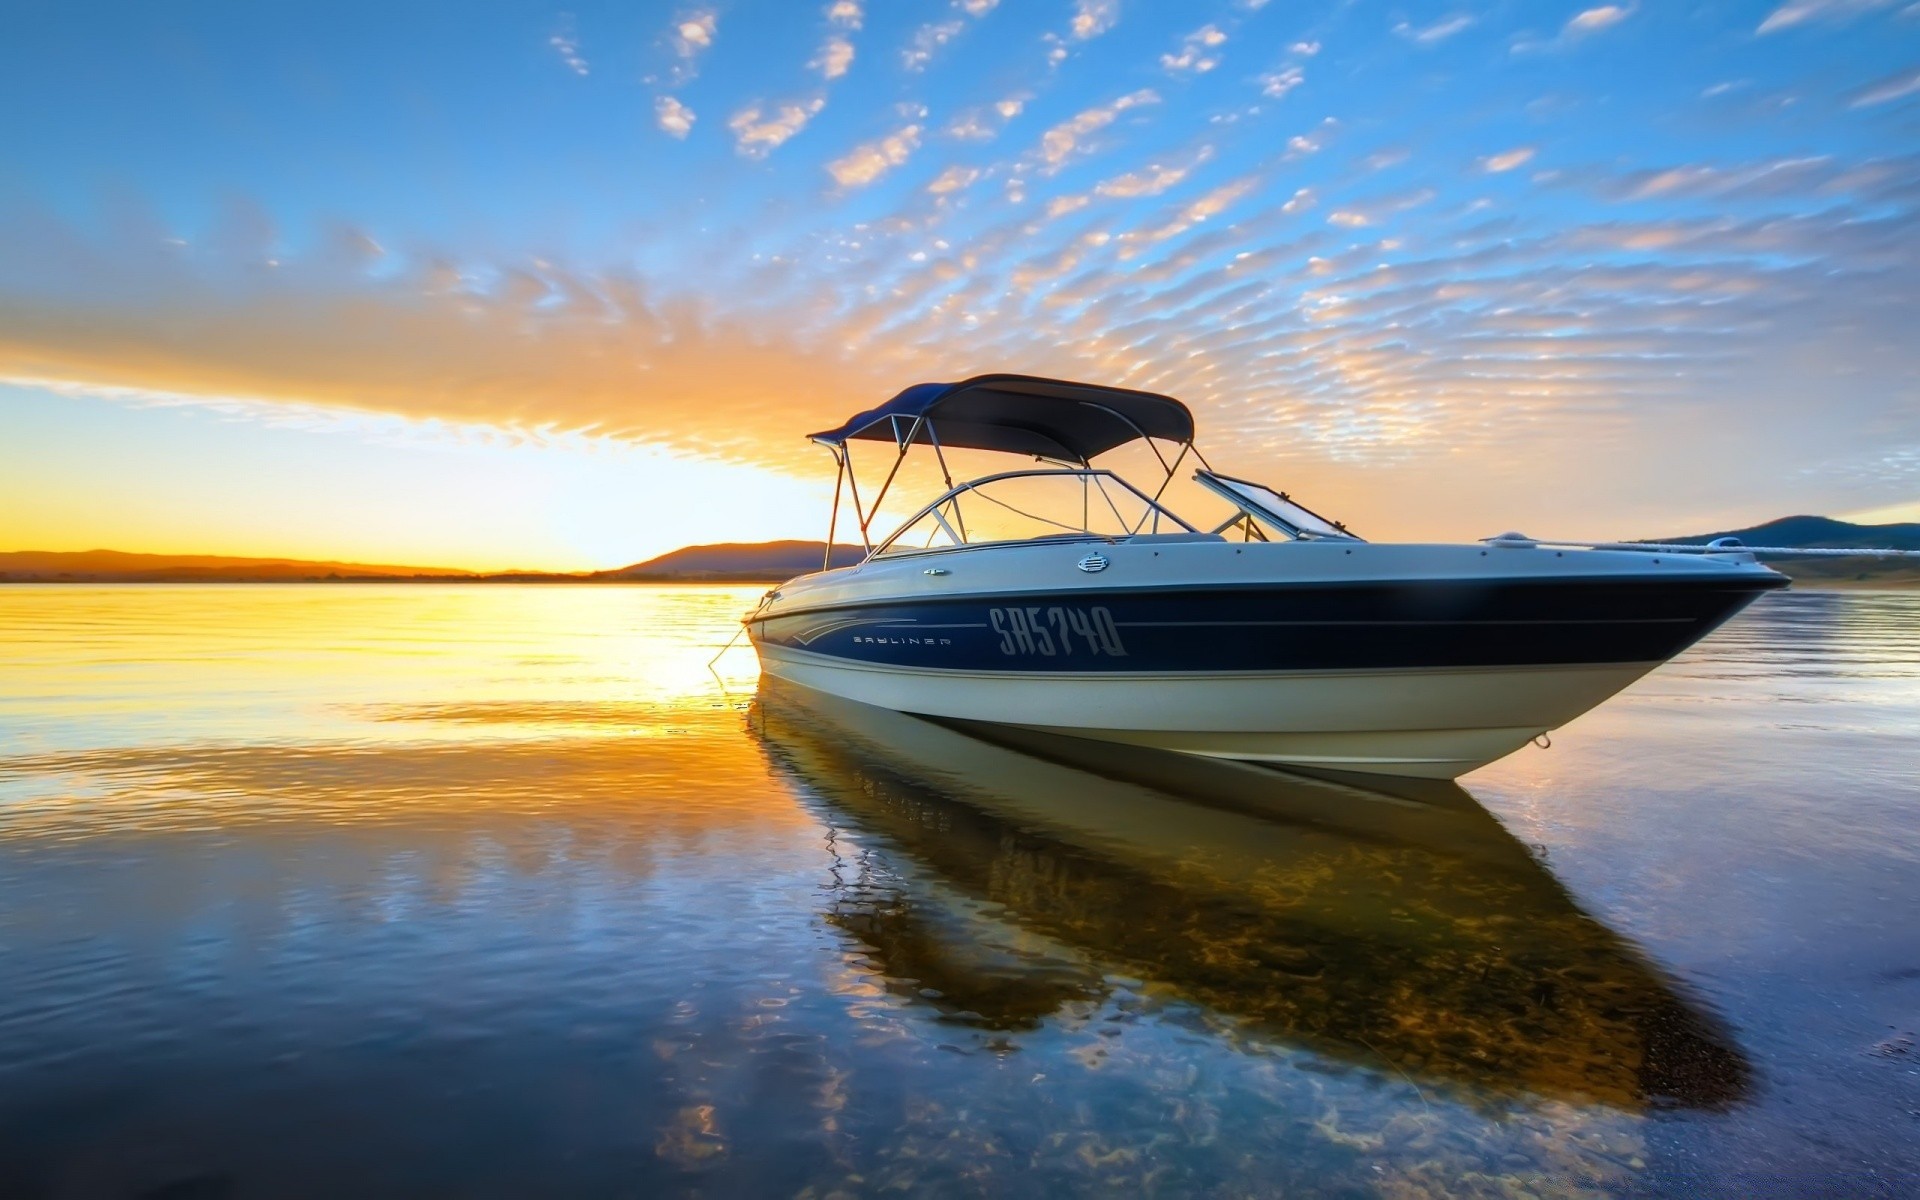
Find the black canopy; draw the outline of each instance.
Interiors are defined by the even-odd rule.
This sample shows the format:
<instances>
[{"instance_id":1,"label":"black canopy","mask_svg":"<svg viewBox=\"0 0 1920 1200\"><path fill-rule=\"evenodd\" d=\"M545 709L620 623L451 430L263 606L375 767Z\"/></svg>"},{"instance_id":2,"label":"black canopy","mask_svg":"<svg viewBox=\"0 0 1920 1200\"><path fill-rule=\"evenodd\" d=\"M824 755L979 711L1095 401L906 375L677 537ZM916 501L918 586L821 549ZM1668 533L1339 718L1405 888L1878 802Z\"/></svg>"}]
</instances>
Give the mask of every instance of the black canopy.
<instances>
[{"instance_id":1,"label":"black canopy","mask_svg":"<svg viewBox=\"0 0 1920 1200\"><path fill-rule=\"evenodd\" d=\"M885 404L858 414L838 428L810 435L812 440L839 446L852 439L904 442L918 417L927 417L941 446L989 450L1081 462L1143 437L1190 443L1195 432L1191 413L1180 401L1161 395L1128 389L1010 374L988 374L955 383L926 383L909 387ZM931 441L924 425L914 440L925 445Z\"/></svg>"}]
</instances>

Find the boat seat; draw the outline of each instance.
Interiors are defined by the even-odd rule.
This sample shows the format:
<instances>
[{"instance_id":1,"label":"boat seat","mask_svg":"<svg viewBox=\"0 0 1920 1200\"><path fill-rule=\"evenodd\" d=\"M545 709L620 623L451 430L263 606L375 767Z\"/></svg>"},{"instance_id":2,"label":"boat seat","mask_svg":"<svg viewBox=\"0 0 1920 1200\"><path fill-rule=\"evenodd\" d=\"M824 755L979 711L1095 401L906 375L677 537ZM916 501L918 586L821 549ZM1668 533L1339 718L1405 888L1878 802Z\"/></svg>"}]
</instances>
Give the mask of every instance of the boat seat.
<instances>
[{"instance_id":1,"label":"boat seat","mask_svg":"<svg viewBox=\"0 0 1920 1200\"><path fill-rule=\"evenodd\" d=\"M1157 534L1136 534L1124 539L1128 544L1139 543L1161 544L1166 543L1215 542L1221 542L1226 540L1223 536L1214 533L1192 532L1181 531Z\"/></svg>"}]
</instances>

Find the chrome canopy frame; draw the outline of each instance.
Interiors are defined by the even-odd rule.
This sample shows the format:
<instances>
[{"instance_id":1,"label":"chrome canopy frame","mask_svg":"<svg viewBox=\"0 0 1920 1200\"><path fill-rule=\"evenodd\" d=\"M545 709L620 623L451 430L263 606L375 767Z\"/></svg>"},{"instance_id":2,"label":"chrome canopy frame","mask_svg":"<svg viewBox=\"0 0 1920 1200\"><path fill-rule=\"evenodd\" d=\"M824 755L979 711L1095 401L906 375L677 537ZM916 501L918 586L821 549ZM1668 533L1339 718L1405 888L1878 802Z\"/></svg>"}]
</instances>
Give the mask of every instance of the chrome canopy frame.
<instances>
[{"instance_id":1,"label":"chrome canopy frame","mask_svg":"<svg viewBox=\"0 0 1920 1200\"><path fill-rule=\"evenodd\" d=\"M956 499L988 483L1026 476L1066 475L1082 478L1084 488L1097 488L1129 537L1162 515L1188 533L1220 535L1238 526L1245 540L1268 541L1268 528L1289 540L1360 539L1341 524L1306 509L1286 493L1217 473L1196 445L1190 412L1173 398L1018 376L982 376L956 385L918 385L879 410L863 413L840 429L809 436L833 454L838 472L821 570L831 570L843 493L850 499L867 562L889 548L910 528L931 514L956 546L1009 543L970 542ZM1008 382L1104 393L1114 402L1042 391L1053 402L1082 406L1131 430L1134 437L1121 442L1109 436L1080 446L1093 447L1072 458L1033 453L1035 462L1056 464L1045 468L1002 472L955 484L931 409L945 397L972 387ZM876 547L870 530L912 446L931 446L947 491L917 511ZM1200 530L1159 503L1190 454L1202 467L1192 478L1236 508L1236 514L1211 531ZM888 440L859 432L877 427L891 433L897 452L871 503L863 501L851 458L850 439ZM1165 474L1151 495L1110 470L1092 467L1090 458L1133 441L1144 441ZM1157 410L1146 410L1138 421L1117 407L1124 399L1114 397L1145 397L1178 411L1172 427L1185 437L1151 436L1140 423ZM1130 527L1103 487L1110 479L1145 503L1140 521ZM884 411L921 388L948 388L913 414ZM1297 521L1222 483L1237 484L1272 492L1281 506L1298 508ZM1026 454L979 441L981 426L961 421L961 444L992 452ZM1090 528L1089 498L1083 501L1083 529L1051 536L1117 540ZM1019 430L1027 426L1003 415L990 427ZM1014 508L1014 512L1048 525L1062 523ZM1157 442L1179 446L1171 461ZM955 528L939 510L952 504ZM1065 437L1053 443L1073 453ZM1315 520L1328 528L1310 528ZM1002 507L1014 507L987 496Z\"/></svg>"},{"instance_id":2,"label":"chrome canopy frame","mask_svg":"<svg viewBox=\"0 0 1920 1200\"><path fill-rule=\"evenodd\" d=\"M1035 454L1035 461L1059 463L1057 467L1001 472L955 485L934 420L922 413L908 422L896 415L889 418L898 452L871 503L862 502L848 444L816 436L809 439L827 448L835 459L838 474L821 570L830 570L843 492L850 498L868 562L894 542L907 528L962 494L987 483L1021 476L1072 475L1091 480L1112 480L1146 503L1141 525L1151 516L1165 516L1190 533L1201 531L1159 503L1189 452L1205 466L1206 460L1191 439L1179 443L1179 451L1170 463L1155 442L1136 423L1110 406L1090 401L1079 401L1124 422L1147 444L1166 474L1151 496L1109 469L1093 468L1088 460L1049 459ZM916 511L877 547L871 536L871 527L910 449L916 444L931 445L947 490L938 499ZM948 530L958 543L966 544L964 523L958 531ZM1109 540L1106 535L1083 530L1084 536ZM1113 501L1102 492L1110 507Z\"/></svg>"}]
</instances>

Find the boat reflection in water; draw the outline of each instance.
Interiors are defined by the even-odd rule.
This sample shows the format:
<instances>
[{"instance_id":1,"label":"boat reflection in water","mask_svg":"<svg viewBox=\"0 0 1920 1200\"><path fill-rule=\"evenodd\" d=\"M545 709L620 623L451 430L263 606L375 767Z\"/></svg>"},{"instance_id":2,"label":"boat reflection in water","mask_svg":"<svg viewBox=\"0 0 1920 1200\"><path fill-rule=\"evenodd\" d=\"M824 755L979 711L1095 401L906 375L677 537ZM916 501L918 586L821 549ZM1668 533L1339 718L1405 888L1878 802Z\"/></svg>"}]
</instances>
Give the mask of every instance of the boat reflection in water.
<instances>
[{"instance_id":1,"label":"boat reflection in water","mask_svg":"<svg viewBox=\"0 0 1920 1200\"><path fill-rule=\"evenodd\" d=\"M1585 913L1528 849L1458 785L1424 780L1354 786L1245 765L987 726L955 727L847 701L764 677L750 722L774 761L824 807L835 864L827 920L854 940L893 993L933 1007L944 1020L988 1031L1031 1030L1132 980L1161 1012L1194 1005L1250 1036L1472 1095L1525 1095L1625 1109L1726 1107L1750 1088L1750 1067L1730 1037L1634 946Z\"/></svg>"}]
</instances>

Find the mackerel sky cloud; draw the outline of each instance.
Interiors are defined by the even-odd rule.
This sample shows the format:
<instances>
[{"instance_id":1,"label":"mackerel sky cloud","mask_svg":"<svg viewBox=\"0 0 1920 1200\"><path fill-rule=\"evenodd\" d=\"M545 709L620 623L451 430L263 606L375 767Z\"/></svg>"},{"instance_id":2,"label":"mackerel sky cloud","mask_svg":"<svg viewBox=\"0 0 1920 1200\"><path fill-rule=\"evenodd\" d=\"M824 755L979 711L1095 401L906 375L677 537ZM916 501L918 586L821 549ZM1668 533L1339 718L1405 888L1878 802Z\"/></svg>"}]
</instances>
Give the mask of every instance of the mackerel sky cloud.
<instances>
[{"instance_id":1,"label":"mackerel sky cloud","mask_svg":"<svg viewBox=\"0 0 1920 1200\"><path fill-rule=\"evenodd\" d=\"M1302 488L1357 526L1389 535L1658 535L1800 511L1860 513L1920 504L1920 341L1909 332L1920 291L1920 20L1908 5L1826 0L1750 5L1372 6L1076 0L734 3L720 5L482 6L448 29L428 11L132 8L106 28L58 5L34 8L0 47L0 134L10 149L0 202L0 470L56 461L63 428L124 458L149 424L217 418L233 438L285 436L293 414L317 463L400 421L453 456L495 434L553 456L643 449L719 480L775 489L816 463L799 436L919 380L1021 369L1166 390L1192 402L1226 465ZM813 533L806 505L787 505L746 537ZM66 462L76 491L102 468Z\"/></svg>"}]
</instances>

